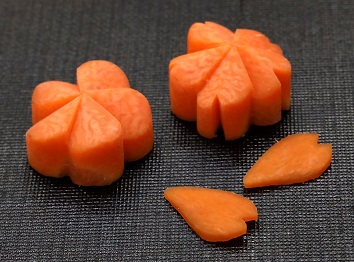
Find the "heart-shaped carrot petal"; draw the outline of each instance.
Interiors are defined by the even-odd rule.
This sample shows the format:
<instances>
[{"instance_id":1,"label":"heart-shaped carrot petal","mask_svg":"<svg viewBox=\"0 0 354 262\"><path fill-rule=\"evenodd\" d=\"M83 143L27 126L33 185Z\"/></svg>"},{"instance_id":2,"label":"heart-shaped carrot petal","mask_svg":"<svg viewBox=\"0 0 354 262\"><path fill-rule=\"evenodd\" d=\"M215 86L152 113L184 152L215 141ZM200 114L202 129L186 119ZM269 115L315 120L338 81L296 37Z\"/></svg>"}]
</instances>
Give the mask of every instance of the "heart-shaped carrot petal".
<instances>
[{"instance_id":1,"label":"heart-shaped carrot petal","mask_svg":"<svg viewBox=\"0 0 354 262\"><path fill-rule=\"evenodd\" d=\"M203 239L210 242L220 242L230 240L246 234L247 228L246 221L256 220L258 217L257 209L252 201L240 195L230 192L221 190L187 186L169 187L164 192L164 196L181 215L192 229Z\"/></svg>"},{"instance_id":2,"label":"heart-shaped carrot petal","mask_svg":"<svg viewBox=\"0 0 354 262\"><path fill-rule=\"evenodd\" d=\"M243 181L246 188L250 188L281 185L288 185L296 183L301 183L318 178L330 165L332 157L332 146L329 144L318 144L318 134L312 133L301 133L297 134L294 134L282 139L267 150L246 174Z\"/></svg>"}]
</instances>

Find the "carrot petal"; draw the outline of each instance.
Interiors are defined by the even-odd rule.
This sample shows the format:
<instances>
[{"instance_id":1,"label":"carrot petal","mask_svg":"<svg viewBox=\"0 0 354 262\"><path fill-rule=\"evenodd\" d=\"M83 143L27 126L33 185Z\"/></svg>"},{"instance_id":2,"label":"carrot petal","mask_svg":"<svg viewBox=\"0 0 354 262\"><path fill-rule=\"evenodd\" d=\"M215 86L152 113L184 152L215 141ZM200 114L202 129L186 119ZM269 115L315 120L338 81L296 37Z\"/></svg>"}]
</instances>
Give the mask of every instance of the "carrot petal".
<instances>
[{"instance_id":1,"label":"carrot petal","mask_svg":"<svg viewBox=\"0 0 354 262\"><path fill-rule=\"evenodd\" d=\"M207 22L203 23L194 23L190 28L188 32L187 41L187 53L190 53L210 48L217 47L226 43L231 43L233 39L233 32L226 28L216 23L212 22Z\"/></svg>"},{"instance_id":2,"label":"carrot petal","mask_svg":"<svg viewBox=\"0 0 354 262\"><path fill-rule=\"evenodd\" d=\"M332 157L332 146L329 144L318 144L318 134L312 133L300 133L298 134L294 134L282 139L267 150L257 161L244 177L243 181L246 188L250 188L281 185L288 185L297 183L301 183L318 178L330 165Z\"/></svg>"},{"instance_id":3,"label":"carrot petal","mask_svg":"<svg viewBox=\"0 0 354 262\"><path fill-rule=\"evenodd\" d=\"M152 115L151 109L148 101L144 95L134 89L128 88L122 88L120 89L114 89L96 90L89 92L90 96L99 103L119 121L122 126L123 132L124 156L125 162L131 162L142 158L150 152L153 146L154 136L153 130Z\"/></svg>"},{"instance_id":4,"label":"carrot petal","mask_svg":"<svg viewBox=\"0 0 354 262\"><path fill-rule=\"evenodd\" d=\"M256 220L258 217L257 209L251 200L235 193L221 190L187 186L169 187L164 192L164 196L170 203L181 215L192 229L203 239L210 242L218 242L230 240L246 234L247 228L246 221Z\"/></svg>"},{"instance_id":5,"label":"carrot petal","mask_svg":"<svg viewBox=\"0 0 354 262\"><path fill-rule=\"evenodd\" d=\"M262 126L273 125L281 120L281 84L274 71L271 65L260 55L254 49L242 47L237 47L238 50L246 69L252 83L251 106L251 123L255 125Z\"/></svg>"},{"instance_id":6,"label":"carrot petal","mask_svg":"<svg viewBox=\"0 0 354 262\"><path fill-rule=\"evenodd\" d=\"M263 34L257 31L248 29L237 29L234 36L233 43L240 49L244 50L248 50L255 54L254 57L259 56L263 59L263 64L267 64L267 67L271 67L281 84L281 110L288 110L290 107L290 103L291 75L291 66L288 60L284 57L281 49L278 45L271 43L269 39Z\"/></svg>"},{"instance_id":7,"label":"carrot petal","mask_svg":"<svg viewBox=\"0 0 354 262\"><path fill-rule=\"evenodd\" d=\"M28 160L30 165L41 174L52 177L61 177L67 174L68 170L67 168L69 161L67 144L70 137L73 124L76 118L77 111L80 103L81 97L78 97L31 127L26 134L26 141Z\"/></svg>"},{"instance_id":8,"label":"carrot petal","mask_svg":"<svg viewBox=\"0 0 354 262\"><path fill-rule=\"evenodd\" d=\"M70 176L75 184L86 186L98 186L110 184L118 179L122 175L124 167L123 138L121 125L117 119L113 117L110 113L94 100L87 95L83 94L82 100L72 131L68 144L70 161Z\"/></svg>"},{"instance_id":9,"label":"carrot petal","mask_svg":"<svg viewBox=\"0 0 354 262\"><path fill-rule=\"evenodd\" d=\"M85 63L78 67L77 72L77 82L79 87L81 91L93 90L98 89L121 88L125 88L130 87L128 79L123 71L116 65L108 61L100 60L93 60Z\"/></svg>"},{"instance_id":10,"label":"carrot petal","mask_svg":"<svg viewBox=\"0 0 354 262\"><path fill-rule=\"evenodd\" d=\"M219 119L224 132L225 140L232 140L243 136L249 128L250 120L250 113L252 84L242 61L236 48L231 48L207 83L204 89L198 94L197 105L197 127L199 134L205 137L210 138L214 137L219 123L215 119ZM215 102L217 96L218 103Z\"/></svg>"},{"instance_id":11,"label":"carrot petal","mask_svg":"<svg viewBox=\"0 0 354 262\"><path fill-rule=\"evenodd\" d=\"M32 98L32 123L34 124L52 113L60 108L80 95L79 90L77 86L69 83L58 81L48 81L40 84L36 87L33 93Z\"/></svg>"}]
</instances>

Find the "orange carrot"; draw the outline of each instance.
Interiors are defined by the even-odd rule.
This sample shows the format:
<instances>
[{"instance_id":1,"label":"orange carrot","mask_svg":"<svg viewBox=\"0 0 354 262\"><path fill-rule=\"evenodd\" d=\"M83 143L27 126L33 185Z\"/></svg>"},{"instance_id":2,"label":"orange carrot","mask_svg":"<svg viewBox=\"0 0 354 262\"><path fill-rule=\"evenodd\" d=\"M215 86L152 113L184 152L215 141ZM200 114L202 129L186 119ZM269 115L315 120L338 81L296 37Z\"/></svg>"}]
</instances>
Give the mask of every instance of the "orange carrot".
<instances>
[{"instance_id":1,"label":"orange carrot","mask_svg":"<svg viewBox=\"0 0 354 262\"><path fill-rule=\"evenodd\" d=\"M142 158L152 150L154 140L151 109L147 99L139 92L130 88L128 81L123 71L111 62L97 60L85 63L77 69L78 86L58 81L45 82L37 86L33 94L32 103L33 126L26 132L26 143L29 163L36 170L43 175L55 177L69 176L75 184L87 186L98 186L110 184L118 179L122 175L124 168L124 162L134 161Z\"/></svg>"},{"instance_id":2,"label":"orange carrot","mask_svg":"<svg viewBox=\"0 0 354 262\"><path fill-rule=\"evenodd\" d=\"M257 209L251 200L235 193L221 190L187 186L169 187L164 192L164 196L170 203L181 215L192 229L204 240L211 242L219 242L231 240L247 233L247 226L245 222L258 219Z\"/></svg>"},{"instance_id":3,"label":"orange carrot","mask_svg":"<svg viewBox=\"0 0 354 262\"><path fill-rule=\"evenodd\" d=\"M265 126L275 124L281 120L281 110L287 110L290 106L290 90L291 68L289 61L283 57L280 47L274 44L263 34L254 30L244 29L238 29L234 34L226 28L213 22L194 23L188 32L187 50L188 54L174 58L170 63L169 69L171 110L179 118L189 121L197 121L197 127L199 134L207 138L213 138L220 125L223 129L225 140L232 140L243 136L248 129L250 124Z\"/></svg>"},{"instance_id":4,"label":"orange carrot","mask_svg":"<svg viewBox=\"0 0 354 262\"><path fill-rule=\"evenodd\" d=\"M318 178L330 165L332 157L332 146L329 144L318 144L318 134L312 133L300 133L298 134L294 134L282 139L267 150L246 174L243 181L246 188L282 185L288 185L296 183L301 183Z\"/></svg>"}]
</instances>

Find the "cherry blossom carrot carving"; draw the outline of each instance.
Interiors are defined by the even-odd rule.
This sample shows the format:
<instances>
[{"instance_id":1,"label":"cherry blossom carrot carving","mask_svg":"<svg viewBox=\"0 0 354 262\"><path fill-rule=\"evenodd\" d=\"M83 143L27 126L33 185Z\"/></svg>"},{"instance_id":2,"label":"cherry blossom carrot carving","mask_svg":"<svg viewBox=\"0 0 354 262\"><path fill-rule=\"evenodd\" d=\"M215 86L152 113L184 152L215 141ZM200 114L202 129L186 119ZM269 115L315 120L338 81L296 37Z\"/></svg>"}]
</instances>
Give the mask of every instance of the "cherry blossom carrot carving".
<instances>
[{"instance_id":1,"label":"cherry blossom carrot carving","mask_svg":"<svg viewBox=\"0 0 354 262\"><path fill-rule=\"evenodd\" d=\"M169 70L170 83L169 83L171 107L172 112L179 118L189 121L197 121L197 129L199 134L207 138L214 138L219 127L223 128L225 140L232 140L242 137L246 132L251 124L263 126L272 125L281 120L281 110L288 110L290 106L291 66L288 60L283 56L281 48L272 42L263 34L254 30L246 29L237 29L235 33L220 25L212 22L194 23L188 31L187 54L171 59ZM236 109L236 99L238 104L244 106Z\"/></svg>"},{"instance_id":2,"label":"cherry blossom carrot carving","mask_svg":"<svg viewBox=\"0 0 354 262\"><path fill-rule=\"evenodd\" d=\"M77 71L78 86L58 81L51 81L40 84L35 89L32 99L32 106L33 126L26 132L26 141L29 164L42 175L54 177L69 176L75 184L87 186L97 186L108 185L120 178L124 170L124 162L135 161L144 157L152 150L154 138L151 109L146 97L130 87L128 80L123 71L117 66L110 62L101 60L94 60L81 65Z\"/></svg>"}]
</instances>

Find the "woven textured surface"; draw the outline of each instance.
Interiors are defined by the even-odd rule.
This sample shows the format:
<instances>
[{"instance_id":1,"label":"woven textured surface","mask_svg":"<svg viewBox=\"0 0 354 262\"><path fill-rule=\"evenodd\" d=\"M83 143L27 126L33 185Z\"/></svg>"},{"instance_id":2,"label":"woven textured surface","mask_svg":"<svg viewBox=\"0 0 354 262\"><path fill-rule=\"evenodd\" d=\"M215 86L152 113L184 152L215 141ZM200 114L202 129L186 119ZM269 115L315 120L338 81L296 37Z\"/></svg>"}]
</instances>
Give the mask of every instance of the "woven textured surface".
<instances>
[{"instance_id":1,"label":"woven textured surface","mask_svg":"<svg viewBox=\"0 0 354 262\"><path fill-rule=\"evenodd\" d=\"M354 261L354 175L354 18L354 4L351 0L333 1L162 1L45 1L1 0L0 5L0 142L0 261L24 260L29 261L309 261ZM151 104L156 137L153 151L141 161L127 165L122 179L108 187L86 188L74 186L69 179L52 179L41 176L28 166L25 144L25 132L31 125L31 94L37 83L55 79L74 83L76 67L90 59L106 59L118 64L126 73L133 87L145 94ZM220 138L206 140L197 135L195 125L178 120L170 113L167 70L170 59L185 52L187 30L194 21L215 21L233 30L238 27L260 30L281 46L293 66L292 105L279 124L264 128L252 128L245 138L232 142L225 142ZM247 235L226 243L215 244L202 241L163 198L163 189L176 185L194 185L230 190L251 198L259 209L259 220L250 224ZM333 161L331 167L317 180L300 185L251 190L244 190L242 183L243 176L261 154L278 139L295 132L319 132L321 143L333 143Z\"/></svg>"}]
</instances>

